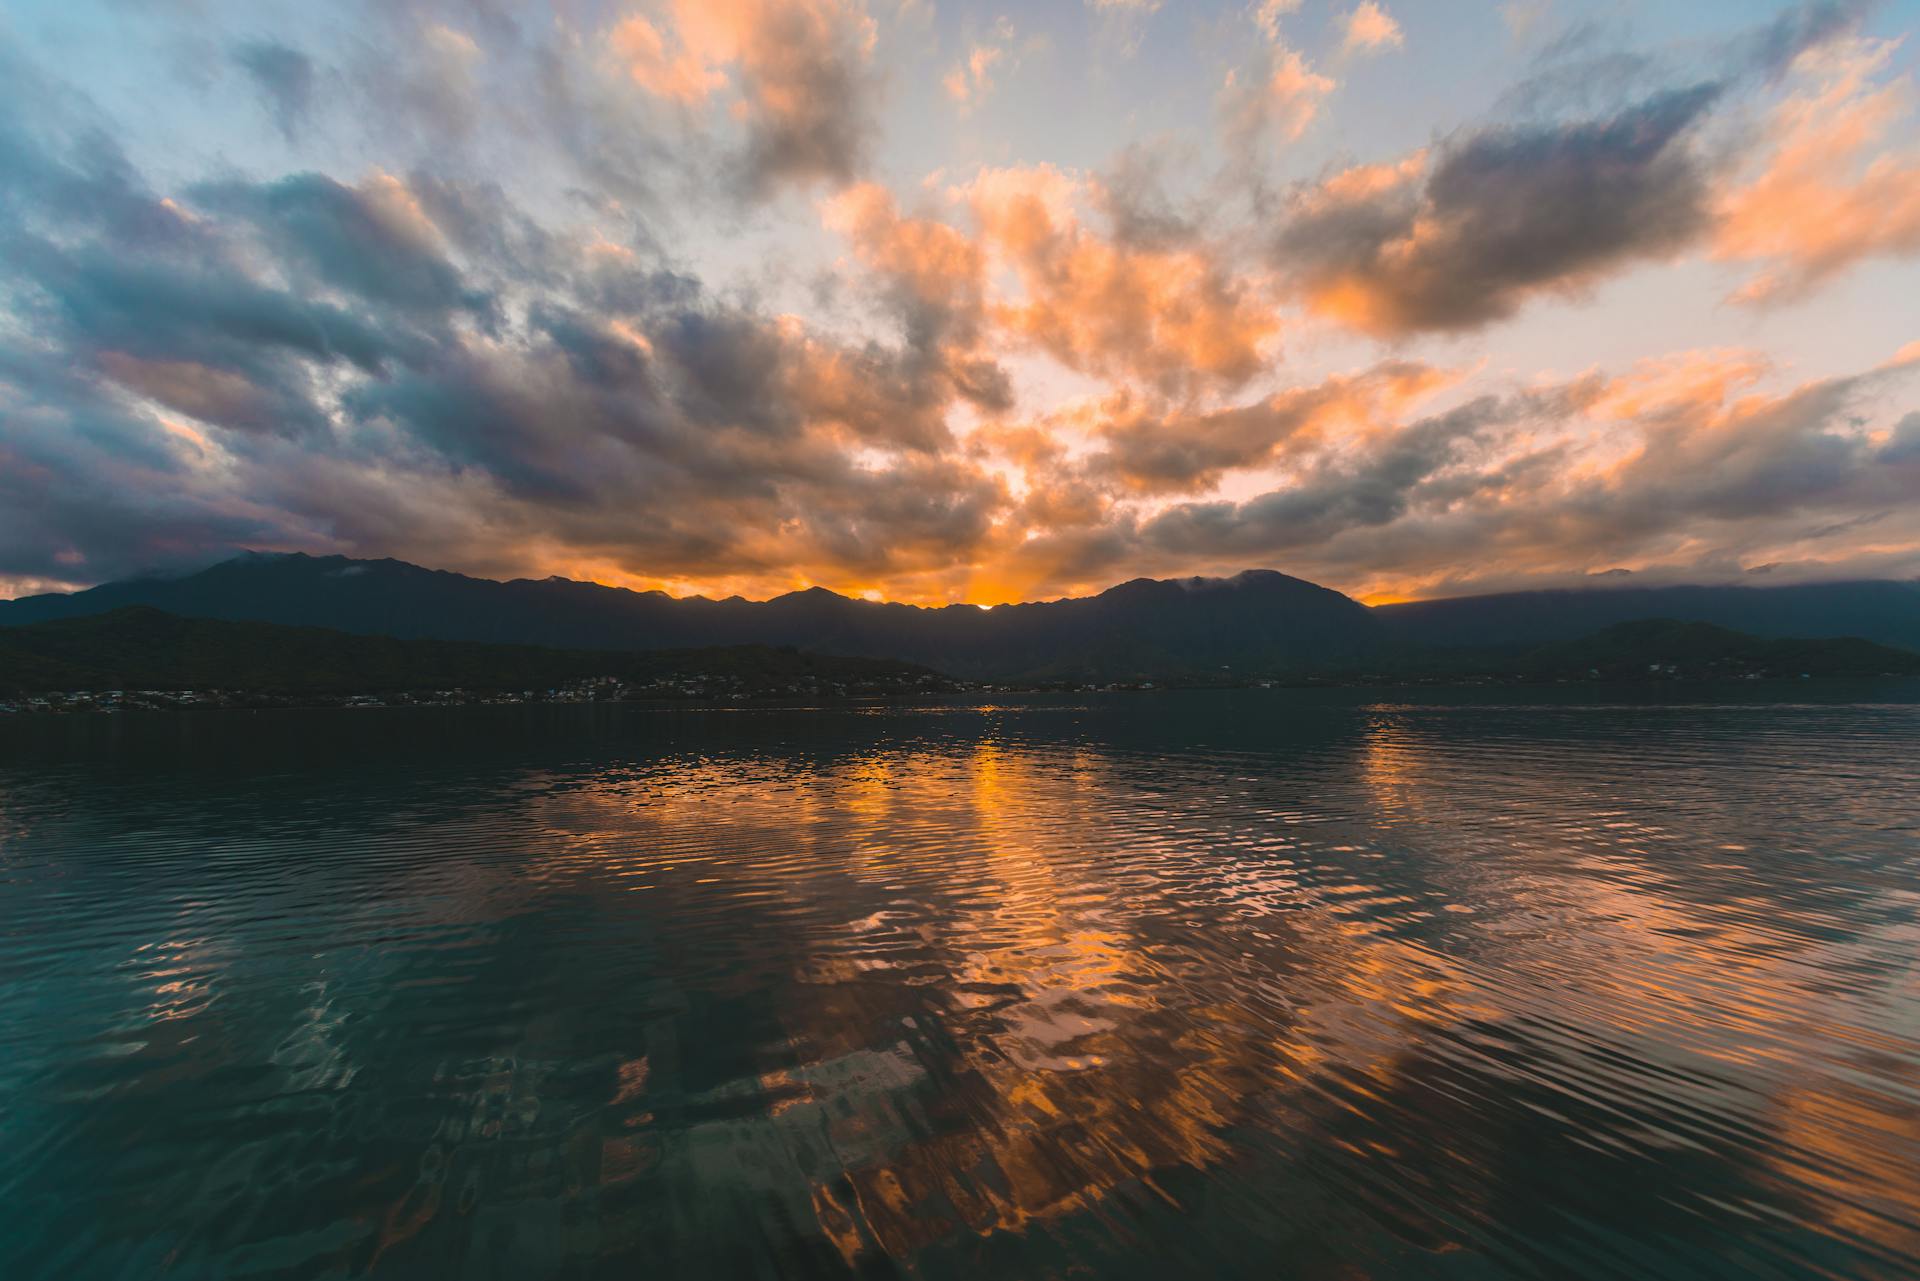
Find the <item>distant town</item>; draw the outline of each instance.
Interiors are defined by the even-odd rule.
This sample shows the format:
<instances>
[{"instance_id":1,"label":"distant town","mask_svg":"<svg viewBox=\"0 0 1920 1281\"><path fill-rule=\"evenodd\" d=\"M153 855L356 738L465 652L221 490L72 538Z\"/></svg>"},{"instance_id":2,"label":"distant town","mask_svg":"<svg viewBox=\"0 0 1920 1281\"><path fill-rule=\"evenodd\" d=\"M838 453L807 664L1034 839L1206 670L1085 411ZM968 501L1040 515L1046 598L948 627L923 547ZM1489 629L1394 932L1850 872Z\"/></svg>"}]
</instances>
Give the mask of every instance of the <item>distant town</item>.
<instances>
[{"instance_id":1,"label":"distant town","mask_svg":"<svg viewBox=\"0 0 1920 1281\"><path fill-rule=\"evenodd\" d=\"M962 691L975 687L930 674L841 682L797 681L771 687L736 675L693 673L665 679L634 681L608 675L578 680L551 687L514 690L452 688L349 693L281 692L235 689L125 689L50 691L0 698L0 713L39 712L56 713L319 706L353 708L649 702L683 702L722 703L772 699L895 697Z\"/></svg>"},{"instance_id":2,"label":"distant town","mask_svg":"<svg viewBox=\"0 0 1920 1281\"><path fill-rule=\"evenodd\" d=\"M1741 681L1920 674L1920 654L1853 638L1769 640L1706 624L1654 619L1618 624L1579 639L1539 646L1406 648L1345 663L1302 664L1272 657L1237 663L1166 659L1102 670L1078 664L1022 673L975 673L972 680L897 659L816 653L785 644L618 651L396 638L286 625L184 617L136 605L93 616L0 628L0 713L66 713L207 708L328 707L350 708L599 703L726 704L1036 692L1150 691L1167 688L1548 684L1599 682Z\"/></svg>"}]
</instances>

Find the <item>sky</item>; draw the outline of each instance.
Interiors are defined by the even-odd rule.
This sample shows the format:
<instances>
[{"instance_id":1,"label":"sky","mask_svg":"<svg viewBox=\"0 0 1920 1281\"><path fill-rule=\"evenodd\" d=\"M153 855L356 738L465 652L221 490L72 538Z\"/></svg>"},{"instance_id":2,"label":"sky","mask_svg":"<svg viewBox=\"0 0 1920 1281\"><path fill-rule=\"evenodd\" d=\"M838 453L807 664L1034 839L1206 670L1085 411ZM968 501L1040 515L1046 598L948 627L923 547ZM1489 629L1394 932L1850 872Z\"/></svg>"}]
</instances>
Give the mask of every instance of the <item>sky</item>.
<instances>
[{"instance_id":1,"label":"sky","mask_svg":"<svg viewBox=\"0 0 1920 1281\"><path fill-rule=\"evenodd\" d=\"M493 577L562 575L639 588L759 598L813 585L876 599L984 604L1090 593L1127 579L1279 569L1375 602L1537 586L1920 577L1920 0L1250 0L1062 0L1014 5L927 0L381 1L13 0L0 11L0 597L197 568L247 549L388 557Z\"/></svg>"}]
</instances>

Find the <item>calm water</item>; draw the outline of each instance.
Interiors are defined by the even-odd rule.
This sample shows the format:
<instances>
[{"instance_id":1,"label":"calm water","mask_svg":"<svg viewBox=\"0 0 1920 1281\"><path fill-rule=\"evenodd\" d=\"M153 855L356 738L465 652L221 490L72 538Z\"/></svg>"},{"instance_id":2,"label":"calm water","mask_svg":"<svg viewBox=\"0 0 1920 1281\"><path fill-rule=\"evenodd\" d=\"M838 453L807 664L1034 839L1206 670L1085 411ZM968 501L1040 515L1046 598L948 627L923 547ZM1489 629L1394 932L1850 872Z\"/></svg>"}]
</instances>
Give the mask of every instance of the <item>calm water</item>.
<instances>
[{"instance_id":1,"label":"calm water","mask_svg":"<svg viewBox=\"0 0 1920 1281\"><path fill-rule=\"evenodd\" d=\"M1371 692L1140 695L919 709L703 713L585 708L132 716L0 723L0 1277L21 1278L276 1277L1911 1277L1920 1274L1920 689L1761 691L1719 706Z\"/></svg>"}]
</instances>

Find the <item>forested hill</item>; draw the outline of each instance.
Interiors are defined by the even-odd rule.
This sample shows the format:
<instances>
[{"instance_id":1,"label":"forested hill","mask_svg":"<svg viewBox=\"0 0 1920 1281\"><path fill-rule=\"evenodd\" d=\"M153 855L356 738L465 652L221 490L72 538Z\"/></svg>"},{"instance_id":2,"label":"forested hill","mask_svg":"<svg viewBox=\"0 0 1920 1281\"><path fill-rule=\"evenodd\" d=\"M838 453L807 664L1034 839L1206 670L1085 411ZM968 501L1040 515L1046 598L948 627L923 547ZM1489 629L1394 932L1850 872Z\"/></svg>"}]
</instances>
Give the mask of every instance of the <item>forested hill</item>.
<instances>
[{"instance_id":1,"label":"forested hill","mask_svg":"<svg viewBox=\"0 0 1920 1281\"><path fill-rule=\"evenodd\" d=\"M887 660L825 656L766 645L641 651L580 650L356 635L327 629L179 617L146 607L128 607L107 614L0 629L0 691L143 689L239 690L284 695L337 695L459 688L477 692L541 690L606 676L643 690L651 685L692 683L744 693L932 691L949 688L953 682L923 667Z\"/></svg>"}]
</instances>

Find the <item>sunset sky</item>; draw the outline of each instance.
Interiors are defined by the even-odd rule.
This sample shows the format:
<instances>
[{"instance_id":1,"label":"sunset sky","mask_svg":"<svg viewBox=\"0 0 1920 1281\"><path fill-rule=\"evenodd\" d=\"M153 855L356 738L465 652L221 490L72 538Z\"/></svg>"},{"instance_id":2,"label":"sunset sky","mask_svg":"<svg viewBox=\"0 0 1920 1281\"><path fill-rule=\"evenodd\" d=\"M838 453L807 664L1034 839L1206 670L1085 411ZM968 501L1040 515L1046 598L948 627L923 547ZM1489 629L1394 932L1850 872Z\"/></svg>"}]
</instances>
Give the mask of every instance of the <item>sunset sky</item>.
<instances>
[{"instance_id":1,"label":"sunset sky","mask_svg":"<svg viewBox=\"0 0 1920 1281\"><path fill-rule=\"evenodd\" d=\"M1372 601L1589 581L1785 581L1920 575L1920 4L1498 0L1075 0L1009 5L902 0L281 4L266 0L12 0L0 14L0 596L80 586L148 569L194 568L247 548L386 556L496 577L562 575L682 593L768 595L810 585L904 601L990 603L1089 592L1129 578L1277 568Z\"/></svg>"}]
</instances>

